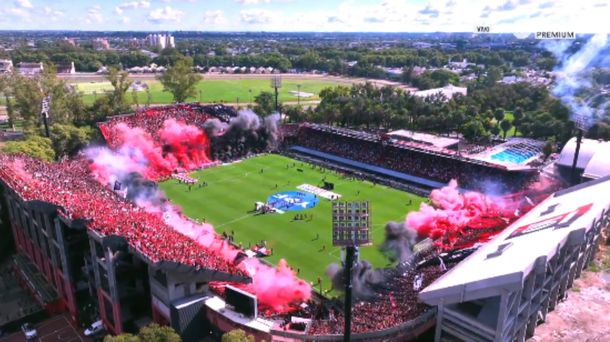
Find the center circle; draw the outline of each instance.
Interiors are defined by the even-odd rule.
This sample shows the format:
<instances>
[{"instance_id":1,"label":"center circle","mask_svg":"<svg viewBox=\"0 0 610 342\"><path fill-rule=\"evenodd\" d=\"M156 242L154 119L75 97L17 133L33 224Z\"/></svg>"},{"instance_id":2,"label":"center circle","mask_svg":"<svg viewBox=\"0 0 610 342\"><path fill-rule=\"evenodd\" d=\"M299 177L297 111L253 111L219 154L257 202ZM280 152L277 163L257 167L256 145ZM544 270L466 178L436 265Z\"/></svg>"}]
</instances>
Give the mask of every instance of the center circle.
<instances>
[{"instance_id":1,"label":"center circle","mask_svg":"<svg viewBox=\"0 0 610 342\"><path fill-rule=\"evenodd\" d=\"M294 191L286 191L284 192L277 193L268 197L267 204L271 206L276 209L284 211L298 211L312 208L316 206L319 201L319 198L313 194L304 192Z\"/></svg>"}]
</instances>

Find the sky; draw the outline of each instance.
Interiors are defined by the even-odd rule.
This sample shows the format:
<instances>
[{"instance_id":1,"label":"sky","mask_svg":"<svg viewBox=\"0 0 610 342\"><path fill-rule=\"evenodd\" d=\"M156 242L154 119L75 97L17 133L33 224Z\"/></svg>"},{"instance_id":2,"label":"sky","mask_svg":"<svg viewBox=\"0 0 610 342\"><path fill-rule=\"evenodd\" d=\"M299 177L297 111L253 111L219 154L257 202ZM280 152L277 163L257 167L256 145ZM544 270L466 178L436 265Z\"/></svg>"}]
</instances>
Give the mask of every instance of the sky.
<instances>
[{"instance_id":1,"label":"sky","mask_svg":"<svg viewBox=\"0 0 610 342\"><path fill-rule=\"evenodd\" d=\"M24 29L29 30L50 29L54 30L169 31L187 30L202 31L296 31L385 32L474 32L477 26L488 26L492 33L510 33L550 31L569 31L579 33L608 33L610 29L610 2L605 0L340 0L98 0L0 0L0 30Z\"/></svg>"}]
</instances>

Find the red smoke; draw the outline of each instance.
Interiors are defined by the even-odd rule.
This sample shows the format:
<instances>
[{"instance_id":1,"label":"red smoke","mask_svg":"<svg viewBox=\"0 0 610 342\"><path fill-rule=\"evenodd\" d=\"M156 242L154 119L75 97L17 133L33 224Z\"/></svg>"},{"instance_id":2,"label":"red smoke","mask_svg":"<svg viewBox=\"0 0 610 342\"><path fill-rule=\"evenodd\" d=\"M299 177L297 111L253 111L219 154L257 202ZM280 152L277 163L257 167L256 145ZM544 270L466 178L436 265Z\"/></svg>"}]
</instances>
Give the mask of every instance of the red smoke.
<instances>
[{"instance_id":1,"label":"red smoke","mask_svg":"<svg viewBox=\"0 0 610 342\"><path fill-rule=\"evenodd\" d=\"M210 149L210 143L206 134L195 126L185 124L172 119L167 119L157 133L158 140L154 139L151 135L143 129L138 127L132 128L122 122L112 127L113 131L108 137L113 136L110 145L119 147L118 152L128 157L132 161L133 171L142 173L147 179L156 180L168 177L173 171L183 169L190 170L199 168L211 162L209 157Z\"/></svg>"},{"instance_id":2,"label":"red smoke","mask_svg":"<svg viewBox=\"0 0 610 342\"><path fill-rule=\"evenodd\" d=\"M436 245L444 249L456 249L468 247L478 242L484 242L502 230L519 217L523 212L518 201L506 198L493 197L477 192L467 192L463 194L459 194L457 181L452 180L446 187L432 191L430 196L431 204L422 203L419 211L408 213L406 220L406 224L417 231L420 237L428 237L435 241Z\"/></svg>"},{"instance_id":3,"label":"red smoke","mask_svg":"<svg viewBox=\"0 0 610 342\"><path fill-rule=\"evenodd\" d=\"M258 258L245 258L236 266L251 276L253 282L247 285L233 284L256 295L260 304L276 313L283 313L295 310L294 304L299 304L310 299L311 293L311 286L306 282L298 278L293 270L289 267L284 259L280 260L277 267L271 267L262 263ZM190 238L207 250L216 255L220 256L228 262L233 262L239 254L240 250L228 243L215 232L213 226L209 224L199 224L185 218L178 210L176 206L172 205L163 209L163 219L177 231ZM143 205L147 211L157 211L161 208Z\"/></svg>"},{"instance_id":4,"label":"red smoke","mask_svg":"<svg viewBox=\"0 0 610 342\"><path fill-rule=\"evenodd\" d=\"M103 134L109 141L109 145L115 148L115 152L105 149L96 149L87 154L94 161L89 165L93 174L102 184L113 184L113 180L119 180L130 172L138 172L148 179L155 180L165 178L177 169L197 169L210 162L210 143L206 134L195 126L187 125L170 118L164 121L162 126L152 135L140 127L132 128L122 122L110 128L104 127ZM295 306L310 299L312 289L308 283L298 278L282 258L277 267L268 266L256 258L244 258L236 267L248 274L252 279L252 284L236 285L256 295L261 306L276 313L284 313L294 310ZM201 224L194 222L183 216L179 208L169 203L160 205L151 198L138 198L136 204L148 212L159 215L164 221L176 231L190 238L211 254L218 256L232 264L243 252L220 237L210 224Z\"/></svg>"}]
</instances>

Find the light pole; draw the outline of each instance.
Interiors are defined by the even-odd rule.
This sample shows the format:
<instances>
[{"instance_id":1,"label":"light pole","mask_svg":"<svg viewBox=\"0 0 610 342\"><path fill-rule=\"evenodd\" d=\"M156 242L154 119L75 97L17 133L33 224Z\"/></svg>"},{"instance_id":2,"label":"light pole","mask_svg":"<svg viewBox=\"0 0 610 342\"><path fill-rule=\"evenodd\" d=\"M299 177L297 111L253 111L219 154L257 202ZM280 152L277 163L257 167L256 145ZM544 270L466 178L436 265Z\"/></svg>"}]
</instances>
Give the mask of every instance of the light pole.
<instances>
[{"instance_id":1,"label":"light pole","mask_svg":"<svg viewBox=\"0 0 610 342\"><path fill-rule=\"evenodd\" d=\"M279 114L279 106L278 97L279 93L278 89L281 88L281 77L279 76L273 76L271 80L271 87L274 88L275 94L275 109Z\"/></svg>"},{"instance_id":2,"label":"light pole","mask_svg":"<svg viewBox=\"0 0 610 342\"><path fill-rule=\"evenodd\" d=\"M370 222L371 222L369 213L370 207L368 201L362 201L340 202L336 201L332 203L332 224L333 246L344 247L346 252L344 267L345 296L344 309L345 322L344 329L344 342L349 342L351 338L352 286L352 270L354 263L358 258L358 249L360 245L370 245L372 242L369 234Z\"/></svg>"}]
</instances>

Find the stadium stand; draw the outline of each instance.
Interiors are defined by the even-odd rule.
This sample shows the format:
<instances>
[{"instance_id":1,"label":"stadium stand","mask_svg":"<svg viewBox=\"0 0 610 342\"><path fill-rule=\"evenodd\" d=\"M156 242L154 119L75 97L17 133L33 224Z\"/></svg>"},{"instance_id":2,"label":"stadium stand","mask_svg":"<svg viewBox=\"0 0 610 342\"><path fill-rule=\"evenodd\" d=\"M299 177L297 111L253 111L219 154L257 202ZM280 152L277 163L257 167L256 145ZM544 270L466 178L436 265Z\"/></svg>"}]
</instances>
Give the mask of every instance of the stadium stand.
<instances>
[{"instance_id":1,"label":"stadium stand","mask_svg":"<svg viewBox=\"0 0 610 342\"><path fill-rule=\"evenodd\" d=\"M506 229L490 242L479 249L457 267L445 274L418 294L425 303L438 306L436 340L521 341L532 336L535 328L567 293L573 282L592 261L600 239L602 229L607 229L610 221L610 198L597 195L610 192L610 176L556 192Z\"/></svg>"},{"instance_id":2,"label":"stadium stand","mask_svg":"<svg viewBox=\"0 0 610 342\"><path fill-rule=\"evenodd\" d=\"M399 172L416 178L409 180L425 179L446 184L452 179L456 179L462 187L476 189L484 188L488 183L503 184L505 192L521 188L530 181L537 172L533 169L526 172L510 172L504 166L464 157L454 151L442 153L430 150L427 145L410 142L403 142L396 144L383 141L378 135L369 133L314 124L305 124L300 128L295 144L300 146L354 161L376 166ZM420 183L414 182L420 185L426 185Z\"/></svg>"}]
</instances>

